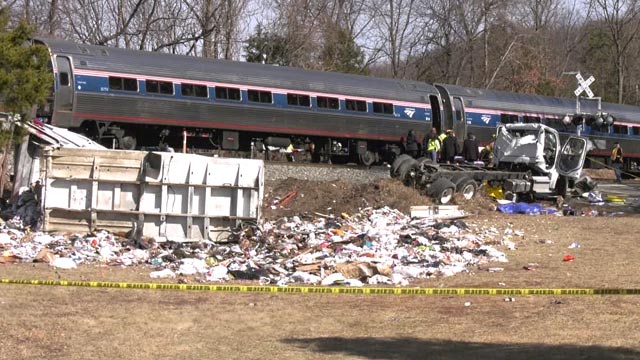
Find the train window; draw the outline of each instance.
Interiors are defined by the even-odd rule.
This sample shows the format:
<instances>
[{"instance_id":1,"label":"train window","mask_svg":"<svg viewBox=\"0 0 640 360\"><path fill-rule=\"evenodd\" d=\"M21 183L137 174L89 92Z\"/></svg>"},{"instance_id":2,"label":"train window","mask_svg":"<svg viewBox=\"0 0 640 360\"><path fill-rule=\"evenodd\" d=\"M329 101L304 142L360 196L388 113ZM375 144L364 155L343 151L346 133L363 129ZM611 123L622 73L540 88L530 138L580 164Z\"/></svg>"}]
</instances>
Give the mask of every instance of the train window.
<instances>
[{"instance_id":1,"label":"train window","mask_svg":"<svg viewBox=\"0 0 640 360\"><path fill-rule=\"evenodd\" d=\"M636 136L640 136L640 127L631 127L632 131L632 134Z\"/></svg>"},{"instance_id":2,"label":"train window","mask_svg":"<svg viewBox=\"0 0 640 360\"><path fill-rule=\"evenodd\" d=\"M309 107L310 105L310 96L306 95L297 94L293 94L289 93L288 95L287 93L287 101L288 105L299 106Z\"/></svg>"},{"instance_id":3,"label":"train window","mask_svg":"<svg viewBox=\"0 0 640 360\"><path fill-rule=\"evenodd\" d=\"M455 119L458 121L463 121L463 110L462 112L463 107L462 100L458 97L454 97L453 102L455 114Z\"/></svg>"},{"instance_id":4,"label":"train window","mask_svg":"<svg viewBox=\"0 0 640 360\"><path fill-rule=\"evenodd\" d=\"M174 91L173 84L172 82L161 81L151 80L146 80L146 91L149 93L155 93L162 94L173 95Z\"/></svg>"},{"instance_id":5,"label":"train window","mask_svg":"<svg viewBox=\"0 0 640 360\"><path fill-rule=\"evenodd\" d=\"M542 120L538 117L532 116L525 116L523 117L524 123L540 123L541 121Z\"/></svg>"},{"instance_id":6,"label":"train window","mask_svg":"<svg viewBox=\"0 0 640 360\"><path fill-rule=\"evenodd\" d=\"M367 110L367 106L365 101L359 100L346 99L346 109L347 111L351 111L366 112Z\"/></svg>"},{"instance_id":7,"label":"train window","mask_svg":"<svg viewBox=\"0 0 640 360\"><path fill-rule=\"evenodd\" d=\"M628 135L628 127L625 125L615 125L614 123L613 128L613 133L616 134Z\"/></svg>"},{"instance_id":8,"label":"train window","mask_svg":"<svg viewBox=\"0 0 640 360\"><path fill-rule=\"evenodd\" d=\"M184 96L196 97L200 97L204 98L208 97L207 86L203 85L190 84L186 83L182 83L181 86L181 94Z\"/></svg>"},{"instance_id":9,"label":"train window","mask_svg":"<svg viewBox=\"0 0 640 360\"><path fill-rule=\"evenodd\" d=\"M501 123L505 124L514 123L518 123L519 121L519 119L517 115L503 114L501 114Z\"/></svg>"},{"instance_id":10,"label":"train window","mask_svg":"<svg viewBox=\"0 0 640 360\"><path fill-rule=\"evenodd\" d=\"M553 118L545 118L544 120L544 124L557 130L563 129L565 127L561 119Z\"/></svg>"},{"instance_id":11,"label":"train window","mask_svg":"<svg viewBox=\"0 0 640 360\"><path fill-rule=\"evenodd\" d=\"M268 91L248 90L248 101L252 102L267 103L272 103L272 93Z\"/></svg>"},{"instance_id":12,"label":"train window","mask_svg":"<svg viewBox=\"0 0 640 360\"><path fill-rule=\"evenodd\" d=\"M69 74L65 72L60 72L59 75L59 80L60 86L69 86L70 84L69 78Z\"/></svg>"},{"instance_id":13,"label":"train window","mask_svg":"<svg viewBox=\"0 0 640 360\"><path fill-rule=\"evenodd\" d=\"M109 76L109 88L112 90L138 91L138 84L137 80L133 78L115 77Z\"/></svg>"},{"instance_id":14,"label":"train window","mask_svg":"<svg viewBox=\"0 0 640 360\"><path fill-rule=\"evenodd\" d=\"M233 88L221 87L217 86L215 89L215 95L217 99L221 99L239 101L241 100L240 90L237 88Z\"/></svg>"},{"instance_id":15,"label":"train window","mask_svg":"<svg viewBox=\"0 0 640 360\"><path fill-rule=\"evenodd\" d=\"M388 114L393 114L394 112L393 104L389 103L375 102L373 102L373 112L375 113Z\"/></svg>"},{"instance_id":16,"label":"train window","mask_svg":"<svg viewBox=\"0 0 640 360\"><path fill-rule=\"evenodd\" d=\"M317 106L320 108L337 109L341 108L340 107L338 98L328 97L318 96L317 99Z\"/></svg>"}]
</instances>

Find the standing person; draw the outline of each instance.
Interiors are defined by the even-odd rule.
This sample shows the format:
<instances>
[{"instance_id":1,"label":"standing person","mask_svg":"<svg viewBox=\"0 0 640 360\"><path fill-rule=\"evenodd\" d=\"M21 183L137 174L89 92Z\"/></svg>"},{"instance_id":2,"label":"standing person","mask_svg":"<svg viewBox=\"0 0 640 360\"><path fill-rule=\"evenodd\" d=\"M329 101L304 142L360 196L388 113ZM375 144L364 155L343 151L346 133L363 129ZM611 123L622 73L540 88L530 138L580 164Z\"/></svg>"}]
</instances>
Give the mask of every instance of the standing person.
<instances>
[{"instance_id":1,"label":"standing person","mask_svg":"<svg viewBox=\"0 0 640 360\"><path fill-rule=\"evenodd\" d=\"M413 130L409 130L406 141L406 147L405 149L407 154L414 158L416 158L418 151L418 143L417 139Z\"/></svg>"},{"instance_id":2,"label":"standing person","mask_svg":"<svg viewBox=\"0 0 640 360\"><path fill-rule=\"evenodd\" d=\"M466 140L464 141L462 151L462 155L467 162L476 162L479 158L479 148L478 143L474 134L473 133L469 133Z\"/></svg>"},{"instance_id":3,"label":"standing person","mask_svg":"<svg viewBox=\"0 0 640 360\"><path fill-rule=\"evenodd\" d=\"M496 135L492 135L492 141L484 147L480 154L480 159L488 165L486 166L493 166L493 151L494 151Z\"/></svg>"},{"instance_id":4,"label":"standing person","mask_svg":"<svg viewBox=\"0 0 640 360\"><path fill-rule=\"evenodd\" d=\"M452 163L457 153L458 148L457 141L454 134L452 130L447 130L447 135L444 139L442 143L442 157L441 162L448 164Z\"/></svg>"},{"instance_id":5,"label":"standing person","mask_svg":"<svg viewBox=\"0 0 640 360\"><path fill-rule=\"evenodd\" d=\"M424 147L425 151L425 155L431 159L433 163L437 163L438 154L441 148L440 140L439 139L435 128L431 128L431 132L425 139L425 143Z\"/></svg>"},{"instance_id":6,"label":"standing person","mask_svg":"<svg viewBox=\"0 0 640 360\"><path fill-rule=\"evenodd\" d=\"M615 183L621 183L621 170L623 162L623 150L618 142L614 142L614 147L611 154L611 158L613 165L615 173L616 179Z\"/></svg>"}]
</instances>

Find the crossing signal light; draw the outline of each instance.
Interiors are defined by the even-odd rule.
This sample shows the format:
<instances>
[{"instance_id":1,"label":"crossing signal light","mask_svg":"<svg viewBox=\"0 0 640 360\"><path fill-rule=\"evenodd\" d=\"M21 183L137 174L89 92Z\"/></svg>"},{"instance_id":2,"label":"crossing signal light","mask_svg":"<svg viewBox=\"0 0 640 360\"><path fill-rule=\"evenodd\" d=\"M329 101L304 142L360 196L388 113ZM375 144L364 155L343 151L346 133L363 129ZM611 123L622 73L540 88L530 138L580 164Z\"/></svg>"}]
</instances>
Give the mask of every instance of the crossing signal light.
<instances>
[{"instance_id":1,"label":"crossing signal light","mask_svg":"<svg viewBox=\"0 0 640 360\"><path fill-rule=\"evenodd\" d=\"M593 128L598 128L611 126L615 122L615 118L613 115L606 113L598 113L594 115L588 114L576 114L570 117L569 115L564 117L563 122L566 125L573 124L577 126L584 124Z\"/></svg>"},{"instance_id":2,"label":"crossing signal light","mask_svg":"<svg viewBox=\"0 0 640 360\"><path fill-rule=\"evenodd\" d=\"M606 125L609 126L613 125L615 121L615 117L614 116L610 114L606 114L605 118L604 119Z\"/></svg>"}]
</instances>

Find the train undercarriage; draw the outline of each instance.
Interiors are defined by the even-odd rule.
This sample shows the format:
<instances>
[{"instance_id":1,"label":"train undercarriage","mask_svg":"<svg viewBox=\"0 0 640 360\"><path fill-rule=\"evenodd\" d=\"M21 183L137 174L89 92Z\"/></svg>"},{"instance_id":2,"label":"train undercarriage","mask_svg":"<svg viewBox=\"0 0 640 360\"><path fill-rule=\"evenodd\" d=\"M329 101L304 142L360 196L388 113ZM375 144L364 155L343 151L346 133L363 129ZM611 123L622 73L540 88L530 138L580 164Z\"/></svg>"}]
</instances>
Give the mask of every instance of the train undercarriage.
<instances>
[{"instance_id":1,"label":"train undercarriage","mask_svg":"<svg viewBox=\"0 0 640 360\"><path fill-rule=\"evenodd\" d=\"M214 156L253 158L260 158L270 161L298 161L332 163L340 164L353 163L369 166L378 164L391 163L403 151L401 142L393 143L376 140L367 140L323 137L310 135L293 135L204 128L185 128L161 126L135 126L111 122L86 120L80 127L70 129L92 139L109 148L128 150L169 151L195 153Z\"/></svg>"}]
</instances>

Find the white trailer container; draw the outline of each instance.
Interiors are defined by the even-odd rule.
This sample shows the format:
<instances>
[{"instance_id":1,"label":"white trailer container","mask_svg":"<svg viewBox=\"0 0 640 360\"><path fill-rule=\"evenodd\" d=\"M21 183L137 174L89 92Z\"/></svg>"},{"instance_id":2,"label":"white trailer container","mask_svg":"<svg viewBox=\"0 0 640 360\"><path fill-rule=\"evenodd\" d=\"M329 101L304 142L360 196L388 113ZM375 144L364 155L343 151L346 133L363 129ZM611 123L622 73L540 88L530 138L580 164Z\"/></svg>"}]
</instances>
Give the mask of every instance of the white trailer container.
<instances>
[{"instance_id":1,"label":"white trailer container","mask_svg":"<svg viewBox=\"0 0 640 360\"><path fill-rule=\"evenodd\" d=\"M259 221L264 187L264 163L260 160L216 158L197 155L176 153L43 147L40 161L40 178L43 186L42 207L44 216L43 231L54 232L85 232L97 229L105 229L118 233L126 233L133 238L148 237L160 242L165 241L187 242L208 240L215 241L228 241L244 223L255 223Z\"/></svg>"}]
</instances>

